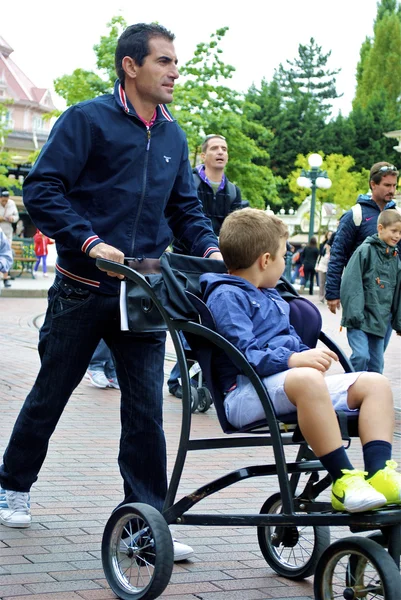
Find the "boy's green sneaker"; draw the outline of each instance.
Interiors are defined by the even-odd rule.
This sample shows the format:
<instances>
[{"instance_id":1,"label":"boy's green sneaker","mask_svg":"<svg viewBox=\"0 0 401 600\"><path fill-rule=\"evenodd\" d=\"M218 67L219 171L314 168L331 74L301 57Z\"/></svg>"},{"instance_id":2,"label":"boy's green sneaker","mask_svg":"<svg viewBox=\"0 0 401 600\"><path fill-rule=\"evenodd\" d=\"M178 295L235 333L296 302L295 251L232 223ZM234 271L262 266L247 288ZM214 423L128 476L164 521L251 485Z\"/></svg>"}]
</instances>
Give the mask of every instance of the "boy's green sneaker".
<instances>
[{"instance_id":1,"label":"boy's green sneaker","mask_svg":"<svg viewBox=\"0 0 401 600\"><path fill-rule=\"evenodd\" d=\"M335 481L332 487L332 496L331 501L334 509L340 511L346 511L351 513L362 512L375 509L385 505L387 501L385 496L370 485L365 479L365 472L356 470L347 470L342 470L343 476L339 479Z\"/></svg>"},{"instance_id":2,"label":"boy's green sneaker","mask_svg":"<svg viewBox=\"0 0 401 600\"><path fill-rule=\"evenodd\" d=\"M380 470L367 481L374 489L384 495L388 504L401 504L401 474L396 471L397 463L393 460L386 461L386 467Z\"/></svg>"}]
</instances>

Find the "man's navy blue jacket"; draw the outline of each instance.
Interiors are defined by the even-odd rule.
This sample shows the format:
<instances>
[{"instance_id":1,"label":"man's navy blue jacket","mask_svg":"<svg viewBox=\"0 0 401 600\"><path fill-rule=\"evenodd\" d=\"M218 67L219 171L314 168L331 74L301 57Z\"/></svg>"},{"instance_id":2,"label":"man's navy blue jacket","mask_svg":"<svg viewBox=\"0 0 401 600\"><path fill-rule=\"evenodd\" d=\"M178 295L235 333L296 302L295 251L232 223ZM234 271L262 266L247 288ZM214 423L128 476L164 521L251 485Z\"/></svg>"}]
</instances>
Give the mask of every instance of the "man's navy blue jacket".
<instances>
[{"instance_id":1,"label":"man's navy blue jacket","mask_svg":"<svg viewBox=\"0 0 401 600\"><path fill-rule=\"evenodd\" d=\"M330 257L326 279L326 296L327 300L335 300L340 298L340 291L342 272L356 248L368 237L377 233L377 221L381 211L379 207L370 195L359 195L357 202L361 205L362 213L362 221L359 226L355 225L352 210L347 211L341 218L330 253ZM385 209L393 209L397 206L394 201L391 201L386 204ZM399 251L401 251L401 243L398 243Z\"/></svg>"},{"instance_id":2,"label":"man's navy blue jacket","mask_svg":"<svg viewBox=\"0 0 401 600\"><path fill-rule=\"evenodd\" d=\"M185 136L164 105L158 105L155 123L149 127L138 118L121 85L116 81L114 93L78 104L68 109L57 121L37 161L25 181L23 192L24 203L33 221L42 232L56 241L58 256L56 268L60 275L99 293L116 294L119 290L119 281L96 268L95 260L89 257L89 251L98 243L105 242L121 250L126 256L140 258L158 258L170 243L173 236L182 241L194 256L206 256L219 248L209 220L204 216L195 188L188 156L188 148Z\"/></svg>"}]
</instances>

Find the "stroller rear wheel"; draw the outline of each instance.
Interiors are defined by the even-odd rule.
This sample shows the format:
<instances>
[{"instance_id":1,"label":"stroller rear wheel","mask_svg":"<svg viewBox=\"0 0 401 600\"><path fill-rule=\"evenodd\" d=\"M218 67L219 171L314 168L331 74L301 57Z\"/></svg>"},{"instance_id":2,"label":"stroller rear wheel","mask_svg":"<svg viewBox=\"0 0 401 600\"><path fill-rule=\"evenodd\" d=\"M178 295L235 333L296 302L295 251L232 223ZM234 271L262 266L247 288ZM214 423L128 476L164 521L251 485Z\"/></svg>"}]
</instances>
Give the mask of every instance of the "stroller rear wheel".
<instances>
[{"instance_id":1,"label":"stroller rear wheel","mask_svg":"<svg viewBox=\"0 0 401 600\"><path fill-rule=\"evenodd\" d=\"M398 569L394 561L383 547L371 539L353 536L336 541L324 551L317 565L314 582L314 588L315 598L329 600L337 598L345 598L351 600L359 598L372 599L396 600L400 598L401 577Z\"/></svg>"},{"instance_id":2,"label":"stroller rear wheel","mask_svg":"<svg viewBox=\"0 0 401 600\"><path fill-rule=\"evenodd\" d=\"M174 557L173 543L170 531L164 518L156 509L149 505L141 503L134 503L120 506L113 512L106 525L102 541L102 559L103 567L108 583L115 594L122 600L152 600L159 597L169 583L173 567Z\"/></svg>"},{"instance_id":3,"label":"stroller rear wheel","mask_svg":"<svg viewBox=\"0 0 401 600\"><path fill-rule=\"evenodd\" d=\"M301 580L313 574L321 554L330 545L330 528L325 526L260 526L257 530L260 549L266 561L277 574L293 580ZM276 493L266 500L261 509L260 514L279 514L282 510L281 495Z\"/></svg>"},{"instance_id":4,"label":"stroller rear wheel","mask_svg":"<svg viewBox=\"0 0 401 600\"><path fill-rule=\"evenodd\" d=\"M208 388L204 386L197 388L198 396L198 406L197 408L199 412L207 412L212 404L212 398L210 392Z\"/></svg>"}]
</instances>

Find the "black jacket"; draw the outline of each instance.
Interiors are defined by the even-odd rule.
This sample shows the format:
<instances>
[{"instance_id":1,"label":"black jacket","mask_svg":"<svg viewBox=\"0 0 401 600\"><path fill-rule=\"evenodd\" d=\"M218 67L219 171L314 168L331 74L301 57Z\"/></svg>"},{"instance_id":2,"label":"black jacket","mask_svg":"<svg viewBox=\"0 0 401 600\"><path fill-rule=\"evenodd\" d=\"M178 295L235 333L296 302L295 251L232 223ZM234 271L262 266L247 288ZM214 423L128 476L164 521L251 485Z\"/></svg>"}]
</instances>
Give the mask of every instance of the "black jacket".
<instances>
[{"instance_id":1,"label":"black jacket","mask_svg":"<svg viewBox=\"0 0 401 600\"><path fill-rule=\"evenodd\" d=\"M193 176L199 199L202 205L204 213L211 221L214 233L218 236L225 217L232 212L242 207L241 202L241 193L239 188L230 182L226 176L224 189L218 190L215 195L213 190L209 184L201 178L196 167L193 171ZM174 252L182 254L188 254L184 244L175 239L173 243L173 248ZM234 199L229 190L230 185L234 187L237 192Z\"/></svg>"}]
</instances>

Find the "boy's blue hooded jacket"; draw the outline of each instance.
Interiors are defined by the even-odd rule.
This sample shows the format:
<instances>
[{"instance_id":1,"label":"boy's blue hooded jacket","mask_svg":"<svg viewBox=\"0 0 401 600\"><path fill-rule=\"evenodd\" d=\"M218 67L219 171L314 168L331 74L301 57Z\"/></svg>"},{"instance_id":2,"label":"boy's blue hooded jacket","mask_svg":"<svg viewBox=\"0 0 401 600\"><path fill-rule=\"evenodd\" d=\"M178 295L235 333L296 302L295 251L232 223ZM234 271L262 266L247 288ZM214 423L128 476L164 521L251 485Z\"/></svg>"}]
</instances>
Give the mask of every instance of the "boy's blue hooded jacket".
<instances>
[{"instance_id":1,"label":"boy's blue hooded jacket","mask_svg":"<svg viewBox=\"0 0 401 600\"><path fill-rule=\"evenodd\" d=\"M119 249L128 257L143 258L159 258L171 241L173 231L175 238L180 239L194 256L207 256L219 246L209 220L204 216L196 192L188 156L188 148L185 136L164 105L158 105L155 123L149 127L138 117L120 84L116 82L114 92L76 105L68 109L57 121L37 161L25 181L23 192L24 202L33 221L44 234L56 240L58 256L57 268L58 273L94 291L109 294L118 294L120 282L98 269L88 252L98 243L105 242Z\"/></svg>"},{"instance_id":2,"label":"boy's blue hooded jacket","mask_svg":"<svg viewBox=\"0 0 401 600\"><path fill-rule=\"evenodd\" d=\"M266 377L288 369L288 358L295 352L301 352L309 349L302 341L289 321L289 305L279 294L275 289L259 289L243 278L226 274L216 274L212 273L202 275L200 280L203 297L214 318L217 332L229 341L243 353L260 377ZM235 382L238 371L233 369L233 373L224 381L224 390L227 391Z\"/></svg>"}]
</instances>

